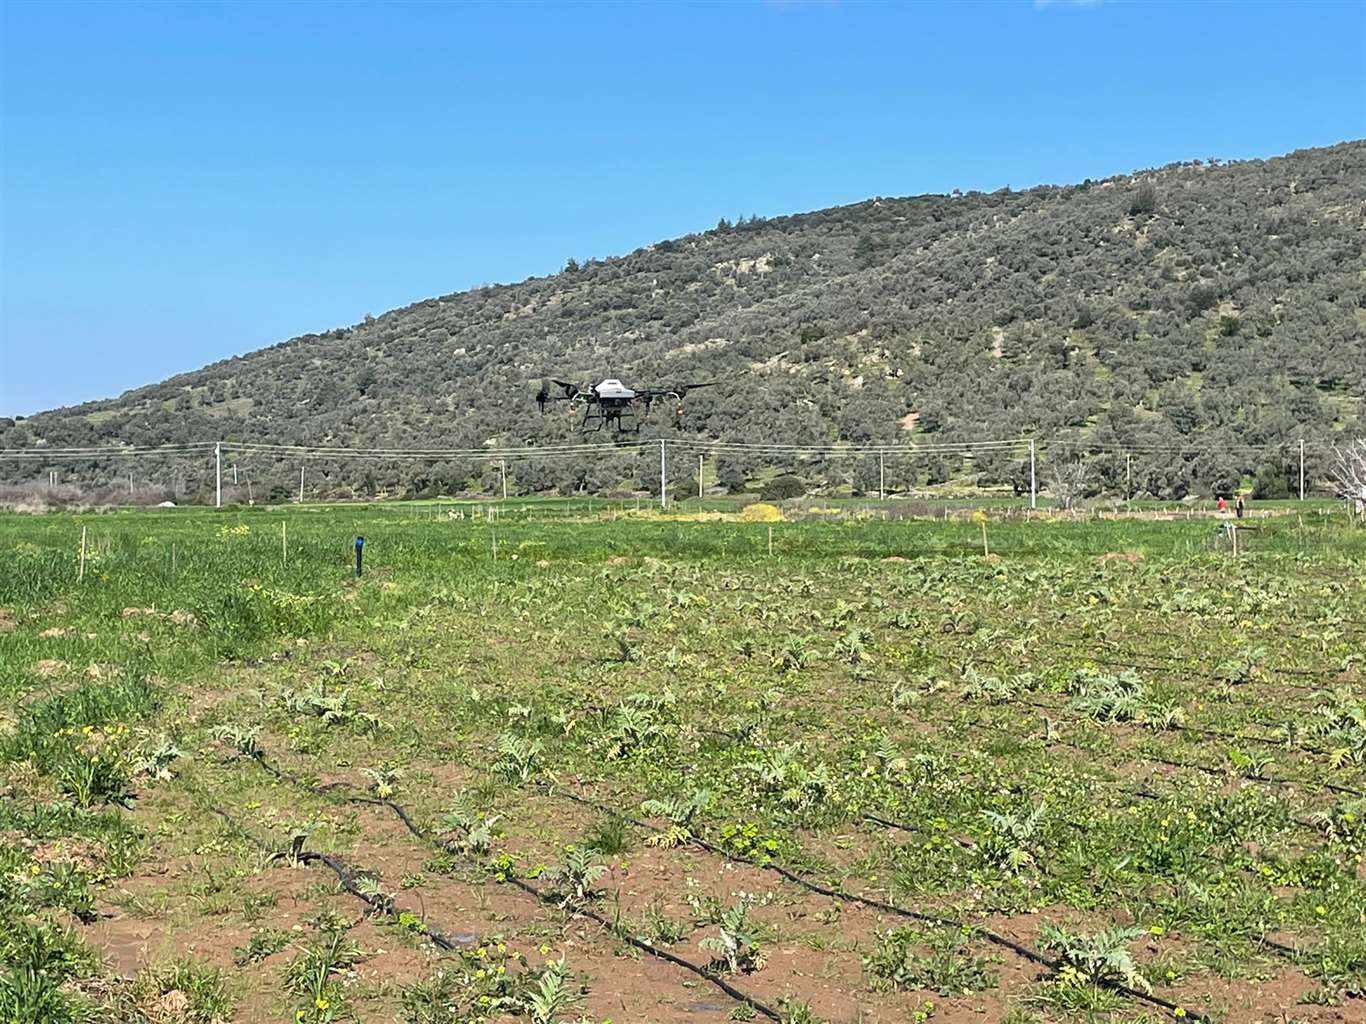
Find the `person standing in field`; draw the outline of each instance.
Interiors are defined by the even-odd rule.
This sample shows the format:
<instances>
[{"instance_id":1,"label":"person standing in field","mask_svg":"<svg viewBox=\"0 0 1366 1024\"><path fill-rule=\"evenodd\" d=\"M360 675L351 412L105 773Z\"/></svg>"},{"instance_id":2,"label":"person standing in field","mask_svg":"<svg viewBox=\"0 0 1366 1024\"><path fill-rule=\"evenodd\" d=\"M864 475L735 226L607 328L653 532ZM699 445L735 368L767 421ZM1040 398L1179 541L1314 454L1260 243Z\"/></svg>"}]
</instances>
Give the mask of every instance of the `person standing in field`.
<instances>
[{"instance_id":1,"label":"person standing in field","mask_svg":"<svg viewBox=\"0 0 1366 1024\"><path fill-rule=\"evenodd\" d=\"M1236 513L1236 517L1240 519L1244 517L1245 509L1244 497L1241 494L1237 496L1235 507Z\"/></svg>"}]
</instances>

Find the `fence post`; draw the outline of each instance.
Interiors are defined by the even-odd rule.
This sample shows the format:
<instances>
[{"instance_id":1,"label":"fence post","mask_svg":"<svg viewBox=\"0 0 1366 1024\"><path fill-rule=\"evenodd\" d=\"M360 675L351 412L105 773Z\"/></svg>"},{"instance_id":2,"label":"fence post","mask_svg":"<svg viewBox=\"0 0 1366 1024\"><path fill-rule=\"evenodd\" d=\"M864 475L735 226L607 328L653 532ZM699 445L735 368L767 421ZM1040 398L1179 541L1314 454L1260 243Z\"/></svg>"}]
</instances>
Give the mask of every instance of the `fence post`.
<instances>
[{"instance_id":1,"label":"fence post","mask_svg":"<svg viewBox=\"0 0 1366 1024\"><path fill-rule=\"evenodd\" d=\"M1037 493L1036 482L1035 439L1030 439L1029 446L1030 470L1030 509L1036 508Z\"/></svg>"},{"instance_id":2,"label":"fence post","mask_svg":"<svg viewBox=\"0 0 1366 1024\"><path fill-rule=\"evenodd\" d=\"M505 502L508 496L507 489L506 460L500 460L500 466L502 489L502 497Z\"/></svg>"},{"instance_id":3,"label":"fence post","mask_svg":"<svg viewBox=\"0 0 1366 1024\"><path fill-rule=\"evenodd\" d=\"M78 582L82 582L84 574L86 561L87 541L87 527L83 525L81 535L80 558L78 577Z\"/></svg>"},{"instance_id":4,"label":"fence post","mask_svg":"<svg viewBox=\"0 0 1366 1024\"><path fill-rule=\"evenodd\" d=\"M698 460L698 492L699 504L704 500L703 478L704 460L704 456L699 453Z\"/></svg>"},{"instance_id":5,"label":"fence post","mask_svg":"<svg viewBox=\"0 0 1366 1024\"><path fill-rule=\"evenodd\" d=\"M885 500L885 451L879 448L879 496L880 500Z\"/></svg>"},{"instance_id":6,"label":"fence post","mask_svg":"<svg viewBox=\"0 0 1366 1024\"><path fill-rule=\"evenodd\" d=\"M1131 474L1131 454L1126 452L1126 489L1125 502L1127 506L1130 502L1132 493Z\"/></svg>"},{"instance_id":7,"label":"fence post","mask_svg":"<svg viewBox=\"0 0 1366 1024\"><path fill-rule=\"evenodd\" d=\"M221 442L215 442L215 464L216 486L216 508L221 508L222 504L222 475L221 452Z\"/></svg>"},{"instance_id":8,"label":"fence post","mask_svg":"<svg viewBox=\"0 0 1366 1024\"><path fill-rule=\"evenodd\" d=\"M302 504L304 500L304 468L301 464L300 472L299 503Z\"/></svg>"},{"instance_id":9,"label":"fence post","mask_svg":"<svg viewBox=\"0 0 1366 1024\"><path fill-rule=\"evenodd\" d=\"M1303 501L1305 496L1304 452L1305 450L1305 443L1302 437L1299 441L1299 500Z\"/></svg>"}]
</instances>

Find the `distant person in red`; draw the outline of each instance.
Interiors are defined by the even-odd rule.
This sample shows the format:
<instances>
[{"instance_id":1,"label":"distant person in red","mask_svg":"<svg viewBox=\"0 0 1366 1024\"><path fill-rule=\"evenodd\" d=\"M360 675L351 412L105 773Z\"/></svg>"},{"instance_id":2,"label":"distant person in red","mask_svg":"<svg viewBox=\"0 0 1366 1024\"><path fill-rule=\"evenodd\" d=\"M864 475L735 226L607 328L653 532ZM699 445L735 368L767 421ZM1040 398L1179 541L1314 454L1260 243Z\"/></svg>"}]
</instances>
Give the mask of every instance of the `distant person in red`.
<instances>
[{"instance_id":1,"label":"distant person in red","mask_svg":"<svg viewBox=\"0 0 1366 1024\"><path fill-rule=\"evenodd\" d=\"M1240 519L1244 517L1245 509L1244 497L1241 494L1237 497L1235 506L1236 512L1236 516Z\"/></svg>"},{"instance_id":2,"label":"distant person in red","mask_svg":"<svg viewBox=\"0 0 1366 1024\"><path fill-rule=\"evenodd\" d=\"M1220 494L1217 501L1217 508L1218 512L1223 513L1227 512L1228 504L1226 498Z\"/></svg>"}]
</instances>

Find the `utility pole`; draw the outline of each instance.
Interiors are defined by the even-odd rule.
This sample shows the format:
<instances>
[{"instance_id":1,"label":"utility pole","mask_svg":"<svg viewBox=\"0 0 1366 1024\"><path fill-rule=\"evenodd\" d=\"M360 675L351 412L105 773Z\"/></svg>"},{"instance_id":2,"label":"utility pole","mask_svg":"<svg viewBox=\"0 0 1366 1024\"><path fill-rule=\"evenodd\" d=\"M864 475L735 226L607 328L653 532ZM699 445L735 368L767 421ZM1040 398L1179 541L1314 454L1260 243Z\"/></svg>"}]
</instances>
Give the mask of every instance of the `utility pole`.
<instances>
[{"instance_id":1,"label":"utility pole","mask_svg":"<svg viewBox=\"0 0 1366 1024\"><path fill-rule=\"evenodd\" d=\"M221 508L222 504L222 476L221 453L221 442L215 442L215 465L216 487L216 508Z\"/></svg>"},{"instance_id":2,"label":"utility pole","mask_svg":"<svg viewBox=\"0 0 1366 1024\"><path fill-rule=\"evenodd\" d=\"M1036 456L1035 443L1034 439L1030 439L1029 446L1030 472L1030 509L1036 508L1037 493L1036 484Z\"/></svg>"},{"instance_id":3,"label":"utility pole","mask_svg":"<svg viewBox=\"0 0 1366 1024\"><path fill-rule=\"evenodd\" d=\"M301 464L300 473L300 485L298 502L302 505L304 498L304 468Z\"/></svg>"},{"instance_id":4,"label":"utility pole","mask_svg":"<svg viewBox=\"0 0 1366 1024\"><path fill-rule=\"evenodd\" d=\"M661 437L660 442L660 460L661 482L660 499L661 509L667 509L667 473L665 440Z\"/></svg>"},{"instance_id":5,"label":"utility pole","mask_svg":"<svg viewBox=\"0 0 1366 1024\"><path fill-rule=\"evenodd\" d=\"M878 459L879 461L879 500L885 500L885 454L883 450L879 449Z\"/></svg>"},{"instance_id":6,"label":"utility pole","mask_svg":"<svg viewBox=\"0 0 1366 1024\"><path fill-rule=\"evenodd\" d=\"M1302 437L1299 441L1299 500L1303 501L1305 496L1305 484L1304 461L1305 443Z\"/></svg>"}]
</instances>

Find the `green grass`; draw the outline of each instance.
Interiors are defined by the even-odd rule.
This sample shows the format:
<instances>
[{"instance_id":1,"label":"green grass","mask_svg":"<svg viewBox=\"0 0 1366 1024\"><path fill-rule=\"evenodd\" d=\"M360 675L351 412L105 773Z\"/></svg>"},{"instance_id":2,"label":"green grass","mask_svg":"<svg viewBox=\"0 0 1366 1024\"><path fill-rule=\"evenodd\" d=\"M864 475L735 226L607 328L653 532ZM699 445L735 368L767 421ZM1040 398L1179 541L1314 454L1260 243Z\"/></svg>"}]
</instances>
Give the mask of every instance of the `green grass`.
<instances>
[{"instance_id":1,"label":"green grass","mask_svg":"<svg viewBox=\"0 0 1366 1024\"><path fill-rule=\"evenodd\" d=\"M366 959L429 928L485 943L495 934L536 969L572 944L563 987L597 1019L622 1012L606 957L643 954L619 939L638 934L700 964L717 955L756 998L837 1019L849 1006L888 1007L910 1020L931 1000L984 1006L988 1019L1142 1019L1157 1012L1102 987L1105 978L1141 977L1164 997L1219 1019L1238 1020L1235 996L1298 970L1312 978L1311 1000L1357 1000L1366 978L1361 942L1366 764L1366 535L1324 509L1250 522L1235 560L1208 519L1024 517L1007 510L940 520L880 519L850 501L839 516L771 524L745 523L574 503L511 502L493 519L469 505L151 511L0 519L0 697L0 931L21 937L1 947L0 1020L134 1019L156 1000L184 1001L189 1018L480 1020L478 998L531 1000L529 986L502 987L467 956L427 954L379 980L365 975ZM116 983L91 955L94 914L150 920L184 943L206 935L208 963L151 959L139 980ZM861 924L763 865L965 924L962 933L891 918ZM1008 953L977 931L989 922L1069 965L1057 975L1033 966L1025 996L994 987ZM797 949L839 963L839 1000L803 990ZM372 903L350 898L303 849L339 856ZM383 807L345 802L347 793L398 801L428 838L409 835ZM676 969L646 959L662 1001L688 998ZM514 874L556 896L540 905L502 881ZM741 875L696 840L756 862ZM366 536L366 575L352 576L352 539ZM575 914L591 910L617 925L590 935ZM275 778L244 751L299 777Z\"/></svg>"}]
</instances>

